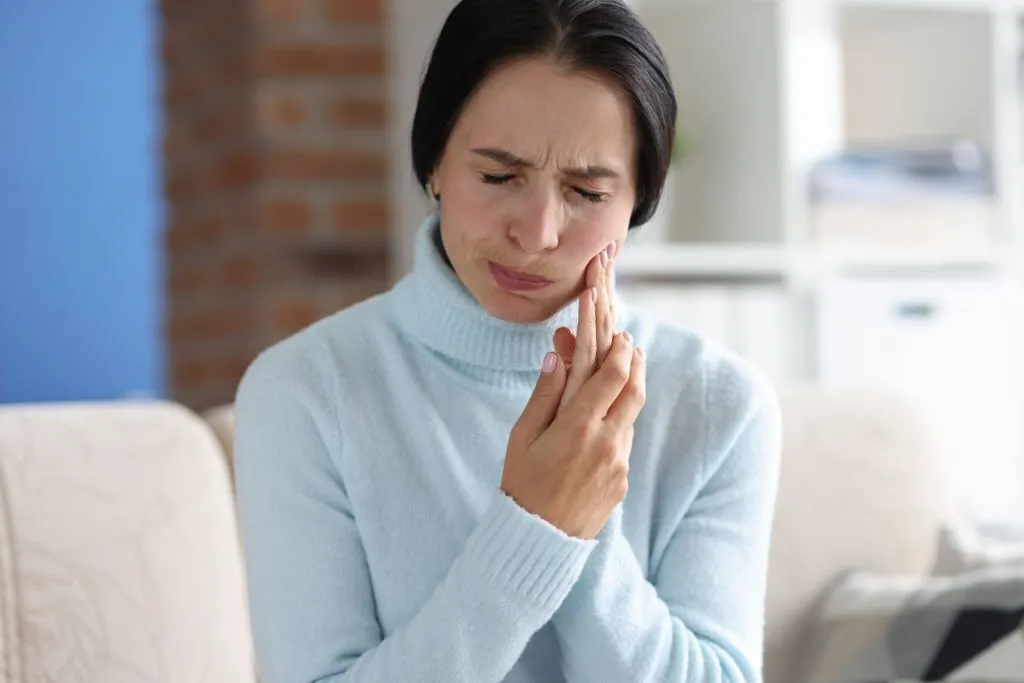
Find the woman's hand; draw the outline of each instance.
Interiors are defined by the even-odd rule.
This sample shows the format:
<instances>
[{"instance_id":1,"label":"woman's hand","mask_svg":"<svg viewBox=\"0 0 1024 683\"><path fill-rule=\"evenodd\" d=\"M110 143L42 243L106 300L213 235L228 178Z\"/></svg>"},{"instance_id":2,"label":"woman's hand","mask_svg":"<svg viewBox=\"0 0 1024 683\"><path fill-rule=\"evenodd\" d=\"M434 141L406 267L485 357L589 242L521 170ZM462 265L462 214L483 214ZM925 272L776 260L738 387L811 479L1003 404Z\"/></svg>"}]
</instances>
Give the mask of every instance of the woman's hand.
<instances>
[{"instance_id":1,"label":"woman's hand","mask_svg":"<svg viewBox=\"0 0 1024 683\"><path fill-rule=\"evenodd\" d=\"M563 359L569 369L569 381L561 402L563 407L602 363L610 350L614 331L614 318L611 271L616 247L614 242L592 259L585 274L585 296L588 288L594 293L593 303L581 296L577 331L575 335L567 328L559 328L554 335L555 352Z\"/></svg>"},{"instance_id":2,"label":"woman's hand","mask_svg":"<svg viewBox=\"0 0 1024 683\"><path fill-rule=\"evenodd\" d=\"M610 350L600 367L582 383L575 396L560 409L560 401L567 386L569 371L558 354L548 353L534 393L512 431L506 455L501 488L523 508L543 518L569 535L587 539L594 538L603 527L615 506L625 497L628 486L627 477L634 422L645 401L644 356L624 334L614 335Z\"/></svg>"}]
</instances>

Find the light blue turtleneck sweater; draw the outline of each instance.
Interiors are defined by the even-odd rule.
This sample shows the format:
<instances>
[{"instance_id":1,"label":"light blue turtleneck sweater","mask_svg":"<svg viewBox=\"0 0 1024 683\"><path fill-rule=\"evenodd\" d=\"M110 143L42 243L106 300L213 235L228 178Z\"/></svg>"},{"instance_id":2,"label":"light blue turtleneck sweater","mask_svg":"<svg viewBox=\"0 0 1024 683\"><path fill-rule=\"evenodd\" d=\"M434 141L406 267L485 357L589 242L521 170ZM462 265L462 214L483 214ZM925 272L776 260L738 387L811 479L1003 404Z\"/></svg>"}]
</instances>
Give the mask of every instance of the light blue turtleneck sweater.
<instances>
[{"instance_id":1,"label":"light blue turtleneck sweater","mask_svg":"<svg viewBox=\"0 0 1024 683\"><path fill-rule=\"evenodd\" d=\"M627 494L595 541L572 538L499 492L508 435L529 397L556 327L575 327L575 305L543 323L522 326L492 318L479 306L441 258L434 239L435 216L419 230L414 270L390 291L323 320L265 351L249 368L237 393L236 479L256 653L263 683L542 683L752 683L760 680L767 555L780 452L780 414L770 385L743 363L691 333L617 305L617 327L628 330L647 354L647 402L636 423Z\"/></svg>"}]
</instances>

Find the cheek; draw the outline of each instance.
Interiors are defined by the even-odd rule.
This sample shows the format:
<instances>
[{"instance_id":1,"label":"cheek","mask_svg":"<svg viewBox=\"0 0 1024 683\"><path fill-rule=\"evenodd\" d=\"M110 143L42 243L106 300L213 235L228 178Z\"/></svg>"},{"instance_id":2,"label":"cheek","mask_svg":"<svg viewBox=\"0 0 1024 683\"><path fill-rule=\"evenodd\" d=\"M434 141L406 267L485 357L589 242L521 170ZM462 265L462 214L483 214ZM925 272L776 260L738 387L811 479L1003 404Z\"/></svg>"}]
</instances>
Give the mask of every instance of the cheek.
<instances>
[{"instance_id":1,"label":"cheek","mask_svg":"<svg viewBox=\"0 0 1024 683\"><path fill-rule=\"evenodd\" d=\"M478 237L489 234L500 220L499 208L492 188L481 182L472 174L462 174L448 185L453 190L441 199L442 209L458 221L462 233L469 237Z\"/></svg>"},{"instance_id":2,"label":"cheek","mask_svg":"<svg viewBox=\"0 0 1024 683\"><path fill-rule=\"evenodd\" d=\"M446 185L447 191L443 192L440 207L442 224L459 243L468 246L475 244L493 234L495 222L494 202L488 200L486 193L481 191L481 187L487 189L482 183L476 182L472 179L450 178Z\"/></svg>"}]
</instances>

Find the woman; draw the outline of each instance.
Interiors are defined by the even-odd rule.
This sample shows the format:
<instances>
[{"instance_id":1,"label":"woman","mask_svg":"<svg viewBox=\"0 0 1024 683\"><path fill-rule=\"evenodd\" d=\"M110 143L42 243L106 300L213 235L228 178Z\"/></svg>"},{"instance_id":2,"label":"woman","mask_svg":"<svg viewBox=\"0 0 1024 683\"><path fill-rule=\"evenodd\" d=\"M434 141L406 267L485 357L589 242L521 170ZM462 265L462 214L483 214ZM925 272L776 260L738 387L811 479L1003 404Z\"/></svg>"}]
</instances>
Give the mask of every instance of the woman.
<instances>
[{"instance_id":1,"label":"woman","mask_svg":"<svg viewBox=\"0 0 1024 683\"><path fill-rule=\"evenodd\" d=\"M413 167L438 207L418 232L414 270L389 292L321 321L264 352L247 372L237 396L237 483L256 651L263 682L497 683L752 682L760 680L763 609L769 532L779 458L779 417L773 393L749 368L688 332L615 304L611 266L629 230L652 216L666 174L677 107L663 57L651 36L621 0L462 0L447 18L425 74L412 134Z\"/></svg>"}]
</instances>

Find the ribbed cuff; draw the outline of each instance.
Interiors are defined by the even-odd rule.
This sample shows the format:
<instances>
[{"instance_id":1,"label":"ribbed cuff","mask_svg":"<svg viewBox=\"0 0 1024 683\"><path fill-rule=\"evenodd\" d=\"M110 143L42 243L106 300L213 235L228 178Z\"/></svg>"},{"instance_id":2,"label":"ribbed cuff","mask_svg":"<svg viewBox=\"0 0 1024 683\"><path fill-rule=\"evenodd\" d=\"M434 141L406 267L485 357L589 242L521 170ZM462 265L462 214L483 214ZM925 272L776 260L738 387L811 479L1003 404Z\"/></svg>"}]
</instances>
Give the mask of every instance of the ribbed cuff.
<instances>
[{"instance_id":1,"label":"ribbed cuff","mask_svg":"<svg viewBox=\"0 0 1024 683\"><path fill-rule=\"evenodd\" d=\"M469 579L465 571L475 572L485 585L482 589L497 591L540 612L551 614L557 609L580 576L589 555L597 545L596 541L571 537L542 518L528 512L499 490L468 540L460 559L460 579Z\"/></svg>"}]
</instances>

